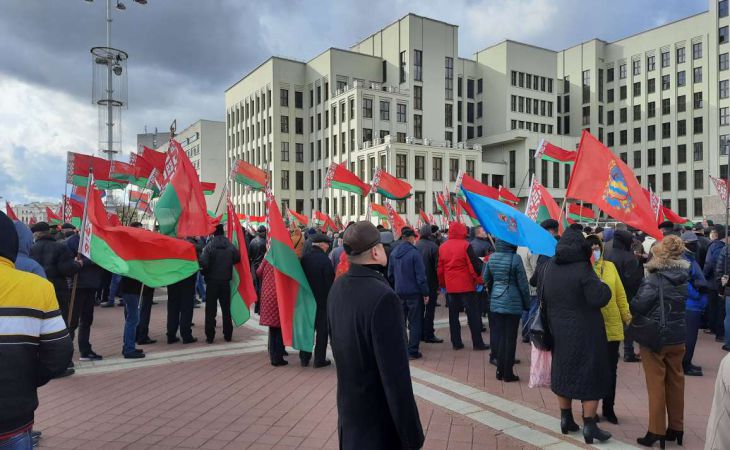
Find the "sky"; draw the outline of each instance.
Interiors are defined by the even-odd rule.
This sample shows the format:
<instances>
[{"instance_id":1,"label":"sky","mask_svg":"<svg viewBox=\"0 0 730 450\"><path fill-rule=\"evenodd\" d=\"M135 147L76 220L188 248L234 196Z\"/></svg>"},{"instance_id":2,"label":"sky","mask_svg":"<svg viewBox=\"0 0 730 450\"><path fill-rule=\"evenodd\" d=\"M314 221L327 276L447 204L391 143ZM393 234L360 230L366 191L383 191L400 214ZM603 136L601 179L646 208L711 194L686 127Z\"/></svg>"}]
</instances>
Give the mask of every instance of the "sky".
<instances>
[{"instance_id":1,"label":"sky","mask_svg":"<svg viewBox=\"0 0 730 450\"><path fill-rule=\"evenodd\" d=\"M140 5L131 0L123 0L127 10L113 9L112 46L128 52L128 108L122 111L123 160L136 147L136 134L156 129L166 131L174 118L180 131L198 119L224 120L224 91L271 55L307 61L329 47L346 48L410 12L459 25L459 56L471 57L475 51L509 38L558 51L596 37L609 41L707 10L709 0L470 0L372 0L356 2L345 0L148 0L148 5ZM9 200L12 204L58 200L64 192L66 153L70 151L95 155L99 145L98 111L91 101L92 66L89 48L106 44L106 0L1 0L0 5L0 201Z\"/></svg>"}]
</instances>

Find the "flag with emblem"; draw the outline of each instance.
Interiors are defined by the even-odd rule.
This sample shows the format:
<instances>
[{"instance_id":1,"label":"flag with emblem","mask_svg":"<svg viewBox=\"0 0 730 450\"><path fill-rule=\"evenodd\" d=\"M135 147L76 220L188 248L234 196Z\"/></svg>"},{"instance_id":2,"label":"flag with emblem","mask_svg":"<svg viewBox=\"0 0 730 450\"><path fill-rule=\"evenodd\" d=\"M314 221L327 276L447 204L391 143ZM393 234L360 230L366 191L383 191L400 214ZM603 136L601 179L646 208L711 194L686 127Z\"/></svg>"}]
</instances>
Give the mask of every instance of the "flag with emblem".
<instances>
[{"instance_id":1,"label":"flag with emblem","mask_svg":"<svg viewBox=\"0 0 730 450\"><path fill-rule=\"evenodd\" d=\"M498 189L499 201L501 201L512 206L518 206L520 199L516 196L507 188L501 185Z\"/></svg>"},{"instance_id":2,"label":"flag with emblem","mask_svg":"<svg viewBox=\"0 0 730 450\"><path fill-rule=\"evenodd\" d=\"M499 199L499 191L496 187L489 186L476 180L465 172L461 172L457 178L456 185L457 193L461 193L464 190L493 199Z\"/></svg>"},{"instance_id":3,"label":"flag with emblem","mask_svg":"<svg viewBox=\"0 0 730 450\"><path fill-rule=\"evenodd\" d=\"M370 185L362 181L359 177L349 170L348 170L344 164L332 163L327 172L325 182L325 187L330 188L343 190L355 193L359 195L364 196L368 194L370 190Z\"/></svg>"},{"instance_id":4,"label":"flag with emblem","mask_svg":"<svg viewBox=\"0 0 730 450\"><path fill-rule=\"evenodd\" d=\"M234 162L232 173L233 179L238 183L245 185L254 190L264 190L267 185L268 176L264 170L260 169L253 165L242 160L239 159Z\"/></svg>"},{"instance_id":5,"label":"flag with emblem","mask_svg":"<svg viewBox=\"0 0 730 450\"><path fill-rule=\"evenodd\" d=\"M389 199L396 200L401 200L409 198L411 195L412 186L408 183L393 176L381 168L378 168L375 173L373 178L372 185L374 191Z\"/></svg>"},{"instance_id":6,"label":"flag with emblem","mask_svg":"<svg viewBox=\"0 0 730 450\"><path fill-rule=\"evenodd\" d=\"M296 222L301 226L308 226L309 222L309 218L306 216L290 209L287 209L288 214L290 218L290 221L294 221Z\"/></svg>"},{"instance_id":7,"label":"flag with emblem","mask_svg":"<svg viewBox=\"0 0 730 450\"><path fill-rule=\"evenodd\" d=\"M227 199L226 230L226 234L229 240L238 250L240 254L240 261L233 266L232 277L230 283L231 298L230 300L231 318L236 326L242 326L250 317L250 307L257 299L257 295L253 284L253 280L244 233L239 221L234 219L238 216L236 215L235 208L229 199Z\"/></svg>"},{"instance_id":8,"label":"flag with emblem","mask_svg":"<svg viewBox=\"0 0 730 450\"><path fill-rule=\"evenodd\" d=\"M535 159L560 163L566 163L573 164L575 161L577 156L577 152L563 149L550 143L546 139L541 139L536 150Z\"/></svg>"},{"instance_id":9,"label":"flag with emblem","mask_svg":"<svg viewBox=\"0 0 730 450\"><path fill-rule=\"evenodd\" d=\"M540 184L535 176L533 179L526 207L525 214L538 224L548 219L560 220L561 210L557 203L546 188Z\"/></svg>"}]
</instances>

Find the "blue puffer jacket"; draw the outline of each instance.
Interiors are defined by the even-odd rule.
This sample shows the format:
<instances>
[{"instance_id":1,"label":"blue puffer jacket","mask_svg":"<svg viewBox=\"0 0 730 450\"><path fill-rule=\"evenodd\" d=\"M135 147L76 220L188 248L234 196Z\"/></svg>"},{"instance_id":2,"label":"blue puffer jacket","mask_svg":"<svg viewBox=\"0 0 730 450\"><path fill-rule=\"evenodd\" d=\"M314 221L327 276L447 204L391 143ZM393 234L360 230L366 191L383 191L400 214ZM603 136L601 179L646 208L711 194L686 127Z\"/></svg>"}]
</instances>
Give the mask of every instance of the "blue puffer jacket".
<instances>
[{"instance_id":1,"label":"blue puffer jacket","mask_svg":"<svg viewBox=\"0 0 730 450\"><path fill-rule=\"evenodd\" d=\"M27 225L19 221L14 221L15 228L19 239L19 244L17 257L15 263L15 269L23 271L33 273L41 277L46 278L46 274L42 266L37 262L29 257L30 251L33 244L33 235Z\"/></svg>"},{"instance_id":2,"label":"blue puffer jacket","mask_svg":"<svg viewBox=\"0 0 730 450\"><path fill-rule=\"evenodd\" d=\"M429 292L425 267L421 254L417 248L409 242L403 241L390 253L388 268L388 278L394 286L395 293L401 296L428 296Z\"/></svg>"},{"instance_id":3,"label":"blue puffer jacket","mask_svg":"<svg viewBox=\"0 0 730 450\"><path fill-rule=\"evenodd\" d=\"M525 310L529 309L529 286L522 260L516 253L517 247L499 239L496 243L496 252L492 254L484 270L484 280L490 291L491 311L495 313L519 315Z\"/></svg>"},{"instance_id":4,"label":"blue puffer jacket","mask_svg":"<svg viewBox=\"0 0 730 450\"><path fill-rule=\"evenodd\" d=\"M685 308L688 311L704 311L708 301L706 292L707 288L707 283L701 268L695 259L694 253L687 251L684 256L684 259L690 263L688 289L688 295Z\"/></svg>"}]
</instances>

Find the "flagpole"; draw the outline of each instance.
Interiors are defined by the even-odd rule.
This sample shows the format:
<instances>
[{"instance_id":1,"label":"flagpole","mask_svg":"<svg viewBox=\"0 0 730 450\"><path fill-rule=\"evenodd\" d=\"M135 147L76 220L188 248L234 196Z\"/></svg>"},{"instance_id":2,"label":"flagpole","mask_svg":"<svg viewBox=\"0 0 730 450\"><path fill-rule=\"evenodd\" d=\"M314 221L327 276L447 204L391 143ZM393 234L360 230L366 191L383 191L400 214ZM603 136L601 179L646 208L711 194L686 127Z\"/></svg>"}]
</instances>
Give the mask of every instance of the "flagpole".
<instances>
[{"instance_id":1,"label":"flagpole","mask_svg":"<svg viewBox=\"0 0 730 450\"><path fill-rule=\"evenodd\" d=\"M64 192L62 208L62 220L65 224L66 220L66 208L68 189L68 183L64 183Z\"/></svg>"},{"instance_id":2,"label":"flagpole","mask_svg":"<svg viewBox=\"0 0 730 450\"><path fill-rule=\"evenodd\" d=\"M76 260L80 262L81 260L81 251L85 236L86 224L88 217L88 210L90 193L93 182L93 167L89 167L89 175L87 183L85 205L83 213L82 224L80 234L79 245L77 251L77 256ZM69 307L68 318L67 324L70 326L73 315L76 294L78 282L78 272L73 275L72 289Z\"/></svg>"}]
</instances>

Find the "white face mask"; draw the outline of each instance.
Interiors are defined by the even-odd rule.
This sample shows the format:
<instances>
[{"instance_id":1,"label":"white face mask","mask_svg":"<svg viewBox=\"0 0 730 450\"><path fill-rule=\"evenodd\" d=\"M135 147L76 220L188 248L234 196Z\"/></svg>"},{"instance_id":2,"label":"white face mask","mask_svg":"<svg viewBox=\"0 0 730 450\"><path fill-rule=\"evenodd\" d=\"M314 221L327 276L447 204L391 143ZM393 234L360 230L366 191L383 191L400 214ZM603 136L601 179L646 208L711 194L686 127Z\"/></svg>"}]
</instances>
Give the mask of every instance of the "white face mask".
<instances>
[{"instance_id":1,"label":"white face mask","mask_svg":"<svg viewBox=\"0 0 730 450\"><path fill-rule=\"evenodd\" d=\"M600 259L601 255L601 250L594 250L593 253L593 257L594 261L598 261Z\"/></svg>"}]
</instances>

